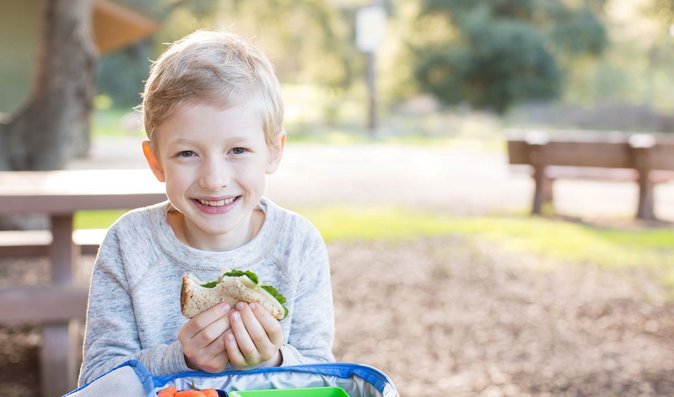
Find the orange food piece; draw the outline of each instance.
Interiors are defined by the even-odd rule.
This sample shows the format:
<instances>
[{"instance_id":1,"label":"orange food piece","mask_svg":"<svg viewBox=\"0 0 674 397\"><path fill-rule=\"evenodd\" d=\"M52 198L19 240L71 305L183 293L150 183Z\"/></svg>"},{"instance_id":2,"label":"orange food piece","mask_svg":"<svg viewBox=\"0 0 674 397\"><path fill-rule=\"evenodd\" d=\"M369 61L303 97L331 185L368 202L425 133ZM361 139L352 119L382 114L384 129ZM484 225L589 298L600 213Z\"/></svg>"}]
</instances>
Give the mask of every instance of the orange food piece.
<instances>
[{"instance_id":1,"label":"orange food piece","mask_svg":"<svg viewBox=\"0 0 674 397\"><path fill-rule=\"evenodd\" d=\"M158 392L157 397L218 397L217 389L212 388L199 390L195 389L189 389L181 391L177 391L177 388L174 386L170 386L163 389Z\"/></svg>"},{"instance_id":2,"label":"orange food piece","mask_svg":"<svg viewBox=\"0 0 674 397\"><path fill-rule=\"evenodd\" d=\"M205 397L204 393L199 390L195 390L189 389L187 390L180 391L176 393L175 393L174 397Z\"/></svg>"},{"instance_id":3,"label":"orange food piece","mask_svg":"<svg viewBox=\"0 0 674 397\"><path fill-rule=\"evenodd\" d=\"M174 386L170 386L163 389L158 392L157 397L174 397L176 392L177 392L177 388Z\"/></svg>"}]
</instances>

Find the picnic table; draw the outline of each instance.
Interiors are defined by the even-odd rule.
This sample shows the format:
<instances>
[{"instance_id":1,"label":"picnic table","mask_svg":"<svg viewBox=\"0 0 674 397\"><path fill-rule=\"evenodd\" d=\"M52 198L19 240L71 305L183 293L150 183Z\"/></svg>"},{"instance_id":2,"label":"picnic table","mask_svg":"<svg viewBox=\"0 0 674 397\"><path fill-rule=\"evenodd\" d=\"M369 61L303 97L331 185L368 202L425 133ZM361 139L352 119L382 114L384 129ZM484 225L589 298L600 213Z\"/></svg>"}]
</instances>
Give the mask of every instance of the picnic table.
<instances>
[{"instance_id":1,"label":"picnic table","mask_svg":"<svg viewBox=\"0 0 674 397\"><path fill-rule=\"evenodd\" d=\"M76 286L74 281L81 249L73 240L74 231L73 220L76 211L130 209L157 203L166 199L164 188L147 169L121 170L4 171L0 171L0 214L33 213L46 215L50 218L49 240L45 251L44 241L30 237L20 245L24 256L32 251L35 257L47 253L51 272L49 285L31 286L18 286L0 289L0 324L25 323L37 323L42 325L42 342L40 356L41 388L43 396L60 396L75 388L81 357L81 345L77 324L85 317L88 292L85 286ZM17 248L16 241L6 246L0 238L0 256L4 256L3 249Z\"/></svg>"}]
</instances>

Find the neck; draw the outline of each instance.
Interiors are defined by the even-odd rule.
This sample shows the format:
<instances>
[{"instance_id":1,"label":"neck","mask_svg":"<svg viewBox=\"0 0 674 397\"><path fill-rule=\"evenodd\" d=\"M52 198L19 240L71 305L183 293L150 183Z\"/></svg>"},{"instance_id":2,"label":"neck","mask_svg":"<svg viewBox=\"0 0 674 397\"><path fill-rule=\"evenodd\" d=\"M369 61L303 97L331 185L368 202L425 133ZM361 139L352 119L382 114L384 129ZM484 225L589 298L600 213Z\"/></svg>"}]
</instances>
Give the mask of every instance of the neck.
<instances>
[{"instance_id":1,"label":"neck","mask_svg":"<svg viewBox=\"0 0 674 397\"><path fill-rule=\"evenodd\" d=\"M207 251L229 251L240 247L251 241L258 233L264 221L264 213L260 210L256 210L252 212L247 224L247 229L241 234L237 236L230 232L222 235L205 236L198 236L190 232L190 228L187 225L186 220L183 214L177 211L169 213L168 222L177 238L190 247Z\"/></svg>"}]
</instances>

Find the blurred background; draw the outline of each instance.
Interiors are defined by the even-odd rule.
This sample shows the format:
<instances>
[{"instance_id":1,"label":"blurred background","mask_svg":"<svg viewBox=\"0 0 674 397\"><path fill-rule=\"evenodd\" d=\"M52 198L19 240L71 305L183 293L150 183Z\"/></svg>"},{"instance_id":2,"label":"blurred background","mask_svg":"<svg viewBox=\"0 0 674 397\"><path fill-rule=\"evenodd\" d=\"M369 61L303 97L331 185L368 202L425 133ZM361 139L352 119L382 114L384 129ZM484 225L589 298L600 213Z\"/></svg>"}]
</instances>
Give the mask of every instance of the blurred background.
<instances>
[{"instance_id":1,"label":"blurred background","mask_svg":"<svg viewBox=\"0 0 674 397\"><path fill-rule=\"evenodd\" d=\"M529 215L534 186L529 172L517 172L509 166L505 142L511 133L531 131L608 136L614 133L650 133L667 138L674 134L674 0L86 0L2 0L0 8L0 170L143 168L140 97L150 64L170 43L197 29L228 29L250 38L268 54L281 81L286 110L287 150L280 170L269 178L267 196L309 218L322 231L331 256L337 327L336 358L374 365L392 377L402 396L674 396L674 177L656 185L654 220L634 220L638 189L634 181L567 178L555 182L554 206L535 218ZM40 324L0 324L0 395L38 396ZM44 259L0 259L0 286L44 283ZM77 228L106 228L122 211L78 212Z\"/></svg>"}]
</instances>

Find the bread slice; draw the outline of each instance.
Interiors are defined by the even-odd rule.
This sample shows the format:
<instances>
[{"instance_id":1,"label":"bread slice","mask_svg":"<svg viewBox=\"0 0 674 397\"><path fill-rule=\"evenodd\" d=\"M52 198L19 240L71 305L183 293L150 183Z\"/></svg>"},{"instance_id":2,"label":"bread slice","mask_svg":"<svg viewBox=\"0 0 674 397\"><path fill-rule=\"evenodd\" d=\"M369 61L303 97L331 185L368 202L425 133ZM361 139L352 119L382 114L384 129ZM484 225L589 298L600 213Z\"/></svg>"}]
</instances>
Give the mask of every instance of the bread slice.
<instances>
[{"instance_id":1,"label":"bread slice","mask_svg":"<svg viewBox=\"0 0 674 397\"><path fill-rule=\"evenodd\" d=\"M237 302L258 303L273 316L280 320L286 317L287 310L278 300L263 288L245 276L235 277L223 276L220 280L204 284L193 276L183 274L181 293L181 310L183 315L190 318L220 303L226 302L233 307Z\"/></svg>"}]
</instances>

